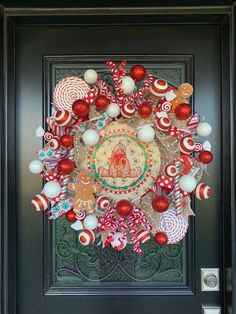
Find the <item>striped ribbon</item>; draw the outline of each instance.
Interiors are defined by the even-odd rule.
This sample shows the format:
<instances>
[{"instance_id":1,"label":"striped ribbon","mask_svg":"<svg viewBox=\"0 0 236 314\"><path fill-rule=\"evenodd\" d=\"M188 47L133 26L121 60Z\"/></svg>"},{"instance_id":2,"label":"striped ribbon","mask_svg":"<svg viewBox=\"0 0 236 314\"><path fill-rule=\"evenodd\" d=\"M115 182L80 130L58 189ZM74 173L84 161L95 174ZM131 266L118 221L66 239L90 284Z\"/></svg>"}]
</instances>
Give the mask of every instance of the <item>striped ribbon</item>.
<instances>
[{"instance_id":1,"label":"striped ribbon","mask_svg":"<svg viewBox=\"0 0 236 314\"><path fill-rule=\"evenodd\" d=\"M65 175L61 183L61 192L59 197L61 201L62 200L65 199L67 194L68 188L68 184L70 180L70 174L66 175ZM73 160L74 158L74 148L72 148L69 153L67 157L68 159Z\"/></svg>"},{"instance_id":2,"label":"striped ribbon","mask_svg":"<svg viewBox=\"0 0 236 314\"><path fill-rule=\"evenodd\" d=\"M174 179L174 191L175 209L176 215L180 215L182 211L181 206L181 192L179 186L180 172L180 168L181 162L180 160L176 160L175 163L174 163L177 169L177 174Z\"/></svg>"}]
</instances>

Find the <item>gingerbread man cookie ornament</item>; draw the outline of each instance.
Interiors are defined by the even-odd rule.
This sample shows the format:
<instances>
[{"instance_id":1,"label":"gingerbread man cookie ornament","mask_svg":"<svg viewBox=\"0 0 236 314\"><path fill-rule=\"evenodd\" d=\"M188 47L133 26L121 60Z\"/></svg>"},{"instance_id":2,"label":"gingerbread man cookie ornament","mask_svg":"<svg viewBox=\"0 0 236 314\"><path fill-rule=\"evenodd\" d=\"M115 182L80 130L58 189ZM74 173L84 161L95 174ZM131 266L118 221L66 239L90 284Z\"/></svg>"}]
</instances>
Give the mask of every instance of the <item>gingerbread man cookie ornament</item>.
<instances>
[{"instance_id":1,"label":"gingerbread man cookie ornament","mask_svg":"<svg viewBox=\"0 0 236 314\"><path fill-rule=\"evenodd\" d=\"M176 97L171 101L172 105L172 108L170 112L174 113L175 112L175 108L181 103L186 103L188 98L193 94L193 88L191 84L187 83L184 83L180 85L176 93Z\"/></svg>"},{"instance_id":2,"label":"gingerbread man cookie ornament","mask_svg":"<svg viewBox=\"0 0 236 314\"><path fill-rule=\"evenodd\" d=\"M102 189L100 185L95 183L89 172L83 171L78 174L76 183L69 183L68 188L76 193L75 194L73 201L73 211L77 213L81 211L81 210L85 210L87 214L95 212L94 211L95 198L94 193L98 192L99 193Z\"/></svg>"}]
</instances>

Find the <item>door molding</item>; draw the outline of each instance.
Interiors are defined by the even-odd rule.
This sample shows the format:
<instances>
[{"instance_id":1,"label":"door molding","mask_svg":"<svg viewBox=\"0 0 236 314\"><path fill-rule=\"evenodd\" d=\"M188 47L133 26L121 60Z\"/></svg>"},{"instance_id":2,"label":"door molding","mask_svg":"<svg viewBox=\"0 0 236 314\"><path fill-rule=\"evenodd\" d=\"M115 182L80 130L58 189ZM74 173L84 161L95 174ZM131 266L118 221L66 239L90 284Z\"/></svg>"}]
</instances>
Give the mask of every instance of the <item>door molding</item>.
<instances>
[{"instance_id":1,"label":"door molding","mask_svg":"<svg viewBox=\"0 0 236 314\"><path fill-rule=\"evenodd\" d=\"M222 144L223 155L222 160L223 169L222 173L223 217L223 266L222 283L223 303L225 309L231 309L231 313L236 313L236 250L235 245L236 241L235 210L235 186L234 182L235 172L234 157L236 152L234 143L235 129L235 112L234 108L236 92L235 74L236 70L234 58L235 48L235 16L236 12L235 5L231 6L213 7L187 7L177 8L173 7L163 8L154 7L136 8L84 8L80 9L60 8L35 9L29 8L12 8L0 6L0 21L1 25L0 32L1 47L0 56L0 68L1 138L1 209L0 220L1 232L0 236L1 250L1 270L0 277L1 287L0 301L2 314L16 314L16 271L17 243L16 234L17 222L15 218L16 204L16 197L17 171L15 161L15 118L16 114L15 101L15 53L16 49L15 32L20 25L35 24L78 24L78 16L80 16L80 24L104 24L104 15L106 15L106 24L119 24L122 14L122 20L131 24L203 24L218 24L221 28L221 64L222 71L221 83L223 92L221 97L222 105L222 135L224 140ZM140 23L140 15L142 22Z\"/></svg>"}]
</instances>

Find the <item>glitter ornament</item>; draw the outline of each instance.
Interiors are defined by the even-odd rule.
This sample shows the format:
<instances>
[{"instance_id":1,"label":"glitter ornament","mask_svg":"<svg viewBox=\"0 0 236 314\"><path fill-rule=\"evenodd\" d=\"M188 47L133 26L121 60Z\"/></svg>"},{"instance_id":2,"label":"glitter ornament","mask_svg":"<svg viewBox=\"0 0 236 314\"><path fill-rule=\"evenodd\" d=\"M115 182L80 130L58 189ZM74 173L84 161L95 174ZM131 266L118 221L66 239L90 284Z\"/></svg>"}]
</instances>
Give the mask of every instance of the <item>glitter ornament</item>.
<instances>
[{"instance_id":1,"label":"glitter ornament","mask_svg":"<svg viewBox=\"0 0 236 314\"><path fill-rule=\"evenodd\" d=\"M187 120L192 114L192 110L190 105L186 103L180 103L175 109L175 116L180 120Z\"/></svg>"},{"instance_id":2,"label":"glitter ornament","mask_svg":"<svg viewBox=\"0 0 236 314\"><path fill-rule=\"evenodd\" d=\"M76 219L76 215L74 211L73 210L69 210L66 214L66 218L68 222L74 222L78 219Z\"/></svg>"},{"instance_id":3,"label":"glitter ornament","mask_svg":"<svg viewBox=\"0 0 236 314\"><path fill-rule=\"evenodd\" d=\"M133 209L133 205L127 200L120 200L117 204L115 208L118 214L122 217L126 217L130 215L132 213Z\"/></svg>"},{"instance_id":4,"label":"glitter ornament","mask_svg":"<svg viewBox=\"0 0 236 314\"><path fill-rule=\"evenodd\" d=\"M144 102L138 106L138 113L141 118L148 118L152 113L152 105L148 102Z\"/></svg>"},{"instance_id":5,"label":"glitter ornament","mask_svg":"<svg viewBox=\"0 0 236 314\"><path fill-rule=\"evenodd\" d=\"M62 135L60 139L60 144L64 147L68 148L72 146L73 144L73 136L72 136L68 134L64 134L66 135Z\"/></svg>"},{"instance_id":6,"label":"glitter ornament","mask_svg":"<svg viewBox=\"0 0 236 314\"><path fill-rule=\"evenodd\" d=\"M110 100L105 96L103 95L101 95L97 97L95 101L95 106L99 111L103 111L106 110L110 102Z\"/></svg>"},{"instance_id":7,"label":"glitter ornament","mask_svg":"<svg viewBox=\"0 0 236 314\"><path fill-rule=\"evenodd\" d=\"M155 196L153 200L152 201L152 206L155 211L161 213L166 211L169 207L169 200L167 199L168 198L162 195L158 195L160 196Z\"/></svg>"},{"instance_id":8,"label":"glitter ornament","mask_svg":"<svg viewBox=\"0 0 236 314\"><path fill-rule=\"evenodd\" d=\"M79 118L84 118L88 115L89 109L89 105L85 100L81 99L77 100L73 103L72 108L73 113Z\"/></svg>"},{"instance_id":9,"label":"glitter ornament","mask_svg":"<svg viewBox=\"0 0 236 314\"><path fill-rule=\"evenodd\" d=\"M75 167L75 165L73 161L69 159L63 159L61 160L60 160L57 167L58 171L58 173L65 175L67 175L73 172L73 171Z\"/></svg>"},{"instance_id":10,"label":"glitter ornament","mask_svg":"<svg viewBox=\"0 0 236 314\"><path fill-rule=\"evenodd\" d=\"M138 82L143 80L144 79L146 75L146 71L145 67L139 64L137 65L132 66L131 70L130 71L130 75L134 80Z\"/></svg>"},{"instance_id":11,"label":"glitter ornament","mask_svg":"<svg viewBox=\"0 0 236 314\"><path fill-rule=\"evenodd\" d=\"M206 151L201 151L198 156L198 160L202 163L204 164L208 164L212 162L213 158L213 154L209 151L208 151L204 150Z\"/></svg>"},{"instance_id":12,"label":"glitter ornament","mask_svg":"<svg viewBox=\"0 0 236 314\"><path fill-rule=\"evenodd\" d=\"M44 167L42 161L38 160L34 160L32 161L31 161L28 167L31 173L36 174L40 174L38 173L42 172Z\"/></svg>"},{"instance_id":13,"label":"glitter ornament","mask_svg":"<svg viewBox=\"0 0 236 314\"><path fill-rule=\"evenodd\" d=\"M168 240L168 239L167 235L163 232L157 232L154 237L155 242L159 245L162 246L167 244Z\"/></svg>"}]
</instances>

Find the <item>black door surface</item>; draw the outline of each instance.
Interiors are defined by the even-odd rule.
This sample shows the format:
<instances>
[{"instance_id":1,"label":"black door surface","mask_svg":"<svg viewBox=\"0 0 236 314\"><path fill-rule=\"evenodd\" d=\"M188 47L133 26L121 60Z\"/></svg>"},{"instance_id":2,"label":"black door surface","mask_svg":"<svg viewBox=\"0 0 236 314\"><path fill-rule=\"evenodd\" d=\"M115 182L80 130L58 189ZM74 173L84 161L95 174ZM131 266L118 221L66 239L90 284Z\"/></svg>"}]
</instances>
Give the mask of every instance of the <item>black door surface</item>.
<instances>
[{"instance_id":1,"label":"black door surface","mask_svg":"<svg viewBox=\"0 0 236 314\"><path fill-rule=\"evenodd\" d=\"M222 236L221 161L222 157L221 106L221 34L219 25L159 25L123 24L118 22L114 25L82 25L52 26L48 25L18 26L15 33L16 45L16 116L17 212L16 216L17 234L16 291L16 314L23 314L122 313L199 314L203 305L222 306L222 285L220 284L221 291L213 292L201 292L200 275L201 268L222 268ZM63 219L56 223L48 223L46 218L32 211L30 203L32 196L39 192L43 184L38 177L29 173L27 168L29 161L35 158L35 153L42 145L41 141L35 137L35 129L42 124L43 116L50 111L51 90L57 80L69 74L82 75L84 69L92 67L104 71L104 62L107 58L117 60L127 59L132 64L141 62L147 66L155 69L157 75L176 85L186 81L192 82L195 90L192 102L194 109L207 117L214 130L209 139L213 144L214 161L210 167L211 176L204 179L215 190L212 198L205 202L195 201L194 208L197 217L191 219L191 227L186 240L179 244L162 250L150 248L144 257L138 257L130 251L123 255L109 255L109 265L97 251L78 251L74 233L67 230ZM115 268L109 268L111 260Z\"/></svg>"}]
</instances>

